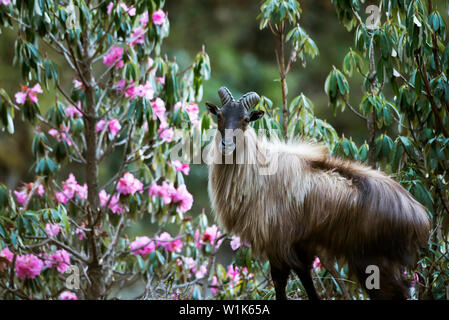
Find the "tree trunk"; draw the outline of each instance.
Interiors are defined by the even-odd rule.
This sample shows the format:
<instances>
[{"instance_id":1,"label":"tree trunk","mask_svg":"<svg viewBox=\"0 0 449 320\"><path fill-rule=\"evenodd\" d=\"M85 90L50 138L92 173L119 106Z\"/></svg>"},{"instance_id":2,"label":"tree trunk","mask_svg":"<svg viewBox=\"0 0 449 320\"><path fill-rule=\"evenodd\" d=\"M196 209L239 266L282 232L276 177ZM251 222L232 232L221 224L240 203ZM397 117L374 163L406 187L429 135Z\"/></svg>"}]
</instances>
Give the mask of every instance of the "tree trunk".
<instances>
[{"instance_id":1,"label":"tree trunk","mask_svg":"<svg viewBox=\"0 0 449 320\"><path fill-rule=\"evenodd\" d=\"M368 164L374 168L376 168L376 145L375 141L376 137L376 111L374 107L372 111L368 116L367 120L368 138L369 151L368 156ZM370 85L370 93L374 95L376 90L376 75L375 66L373 38L372 37L369 49L369 76L368 74Z\"/></svg>"},{"instance_id":2,"label":"tree trunk","mask_svg":"<svg viewBox=\"0 0 449 320\"><path fill-rule=\"evenodd\" d=\"M98 140L96 129L97 121L97 113L95 107L95 95L96 85L92 70L92 64L89 55L90 39L87 30L82 34L83 56L81 70L86 83L84 83L85 87L86 100L84 120L86 143L86 181L88 188L88 204L87 208L88 214L88 226L90 230L87 234L89 257L89 261L87 273L89 284L86 298L90 300L102 299L104 295L104 284L103 269L100 263L98 233L97 229L101 225L101 221L97 221L97 217L99 213L98 182L98 161L96 152L97 148Z\"/></svg>"}]
</instances>

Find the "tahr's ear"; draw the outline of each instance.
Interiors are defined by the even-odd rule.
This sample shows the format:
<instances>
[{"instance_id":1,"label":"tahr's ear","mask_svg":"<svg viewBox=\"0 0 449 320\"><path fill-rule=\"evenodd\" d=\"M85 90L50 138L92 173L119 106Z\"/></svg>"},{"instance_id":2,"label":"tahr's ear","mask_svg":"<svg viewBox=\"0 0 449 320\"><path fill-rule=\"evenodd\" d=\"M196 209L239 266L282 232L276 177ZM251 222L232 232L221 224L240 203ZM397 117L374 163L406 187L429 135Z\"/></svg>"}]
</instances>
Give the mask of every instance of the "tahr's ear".
<instances>
[{"instance_id":1,"label":"tahr's ear","mask_svg":"<svg viewBox=\"0 0 449 320\"><path fill-rule=\"evenodd\" d=\"M207 102L205 103L209 112L215 115L217 115L218 111L218 107L215 105L211 103Z\"/></svg>"},{"instance_id":2,"label":"tahr's ear","mask_svg":"<svg viewBox=\"0 0 449 320\"><path fill-rule=\"evenodd\" d=\"M251 121L249 122L255 121L259 119L264 115L264 111L258 110L251 112L249 121Z\"/></svg>"}]
</instances>

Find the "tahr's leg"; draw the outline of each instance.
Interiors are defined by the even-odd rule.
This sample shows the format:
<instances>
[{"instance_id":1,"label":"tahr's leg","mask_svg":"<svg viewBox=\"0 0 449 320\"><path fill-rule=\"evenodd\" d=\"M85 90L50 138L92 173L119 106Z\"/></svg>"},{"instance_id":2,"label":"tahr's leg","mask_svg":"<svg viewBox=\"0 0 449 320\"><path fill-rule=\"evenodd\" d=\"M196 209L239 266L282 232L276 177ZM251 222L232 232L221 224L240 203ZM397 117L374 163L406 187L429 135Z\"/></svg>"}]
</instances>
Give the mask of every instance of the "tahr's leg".
<instances>
[{"instance_id":1,"label":"tahr's leg","mask_svg":"<svg viewBox=\"0 0 449 320\"><path fill-rule=\"evenodd\" d=\"M305 267L301 268L299 267L294 269L294 270L297 274L308 296L309 300L318 300L320 299L315 289L312 278L310 272L311 271L310 266Z\"/></svg>"},{"instance_id":2,"label":"tahr's leg","mask_svg":"<svg viewBox=\"0 0 449 320\"><path fill-rule=\"evenodd\" d=\"M276 295L276 299L279 300L287 300L286 292L285 289L290 271L290 268L289 268L285 266L280 267L272 264L270 261L271 267L271 274L275 289Z\"/></svg>"}]
</instances>

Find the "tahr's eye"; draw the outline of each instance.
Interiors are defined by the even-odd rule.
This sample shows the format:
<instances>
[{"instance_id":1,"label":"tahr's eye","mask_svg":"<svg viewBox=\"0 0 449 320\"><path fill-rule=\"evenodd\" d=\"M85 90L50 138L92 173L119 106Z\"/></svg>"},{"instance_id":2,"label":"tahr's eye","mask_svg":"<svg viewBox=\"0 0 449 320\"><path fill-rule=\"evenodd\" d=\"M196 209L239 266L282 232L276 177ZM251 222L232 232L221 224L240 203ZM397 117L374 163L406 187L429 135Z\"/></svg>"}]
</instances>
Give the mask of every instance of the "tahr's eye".
<instances>
[{"instance_id":1,"label":"tahr's eye","mask_svg":"<svg viewBox=\"0 0 449 320\"><path fill-rule=\"evenodd\" d=\"M245 117L244 120L247 124L248 123L250 122L250 118L249 117Z\"/></svg>"}]
</instances>

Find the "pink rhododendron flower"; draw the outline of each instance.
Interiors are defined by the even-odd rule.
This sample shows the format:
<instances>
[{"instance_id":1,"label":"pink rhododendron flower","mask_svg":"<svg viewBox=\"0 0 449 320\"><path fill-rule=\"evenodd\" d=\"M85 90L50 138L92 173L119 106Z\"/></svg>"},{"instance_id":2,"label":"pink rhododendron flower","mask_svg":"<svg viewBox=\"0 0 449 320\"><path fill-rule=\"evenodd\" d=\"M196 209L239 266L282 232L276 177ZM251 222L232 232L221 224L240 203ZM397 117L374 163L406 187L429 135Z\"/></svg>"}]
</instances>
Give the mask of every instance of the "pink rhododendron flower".
<instances>
[{"instance_id":1,"label":"pink rhododendron flower","mask_svg":"<svg viewBox=\"0 0 449 320\"><path fill-rule=\"evenodd\" d=\"M31 88L29 88L25 85L22 86L22 91L15 94L16 103L20 104L21 105L25 103L28 96L28 98L32 101L30 102L37 103L38 101L37 94L43 93L43 91L39 83L37 83Z\"/></svg>"},{"instance_id":2,"label":"pink rhododendron flower","mask_svg":"<svg viewBox=\"0 0 449 320\"><path fill-rule=\"evenodd\" d=\"M116 214L121 215L119 214L123 213L124 209L122 205L120 205L119 200L120 199L119 195L113 195L108 207L114 214Z\"/></svg>"},{"instance_id":3,"label":"pink rhododendron flower","mask_svg":"<svg viewBox=\"0 0 449 320\"><path fill-rule=\"evenodd\" d=\"M126 85L126 80L121 79L123 80L118 80L116 85L115 88L117 90L120 92L124 92L123 91Z\"/></svg>"},{"instance_id":4,"label":"pink rhododendron flower","mask_svg":"<svg viewBox=\"0 0 449 320\"><path fill-rule=\"evenodd\" d=\"M149 100L153 99L154 95L154 89L150 81L148 81L144 84L141 84L134 87L131 93L131 90L130 93L130 97L132 96L133 98L137 96L138 97L142 97Z\"/></svg>"},{"instance_id":5,"label":"pink rhododendron flower","mask_svg":"<svg viewBox=\"0 0 449 320\"><path fill-rule=\"evenodd\" d=\"M62 249L56 251L51 257L51 259L54 265L56 265L56 268L59 273L65 273L69 267L70 265L70 258L69 254L66 250Z\"/></svg>"},{"instance_id":6,"label":"pink rhododendron flower","mask_svg":"<svg viewBox=\"0 0 449 320\"><path fill-rule=\"evenodd\" d=\"M59 299L62 300L78 300L77 295L69 291L64 291L59 295Z\"/></svg>"},{"instance_id":7,"label":"pink rhododendron flower","mask_svg":"<svg viewBox=\"0 0 449 320\"><path fill-rule=\"evenodd\" d=\"M179 239L173 239L169 233L165 232L160 235L156 237L156 241L157 245L162 247L166 250L170 252L174 251L179 253L182 249L183 245L182 241Z\"/></svg>"},{"instance_id":8,"label":"pink rhododendron flower","mask_svg":"<svg viewBox=\"0 0 449 320\"><path fill-rule=\"evenodd\" d=\"M13 260L14 255L10 250L8 247L6 247L0 251L0 257L2 257L6 259L10 262L14 261Z\"/></svg>"},{"instance_id":9,"label":"pink rhododendron flower","mask_svg":"<svg viewBox=\"0 0 449 320\"><path fill-rule=\"evenodd\" d=\"M96 132L100 132L101 131L105 128L107 124L107 120L101 119L103 120L98 121L96 125Z\"/></svg>"},{"instance_id":10,"label":"pink rhododendron flower","mask_svg":"<svg viewBox=\"0 0 449 320\"><path fill-rule=\"evenodd\" d=\"M218 288L215 287L218 285L218 280L217 276L214 275L212 278L211 285L212 286L211 291L214 296L218 293Z\"/></svg>"},{"instance_id":11,"label":"pink rhododendron flower","mask_svg":"<svg viewBox=\"0 0 449 320\"><path fill-rule=\"evenodd\" d=\"M48 132L48 134L52 136L59 142L60 142L64 141L68 146L72 146L72 143L67 134L69 132L70 128L61 124L60 129L59 131L55 129L50 129Z\"/></svg>"},{"instance_id":12,"label":"pink rhododendron flower","mask_svg":"<svg viewBox=\"0 0 449 320\"><path fill-rule=\"evenodd\" d=\"M146 31L141 27L136 27L132 32L130 36L131 39L129 43L130 46L134 46L136 44L143 44L144 42L144 38Z\"/></svg>"},{"instance_id":13,"label":"pink rhododendron flower","mask_svg":"<svg viewBox=\"0 0 449 320\"><path fill-rule=\"evenodd\" d=\"M157 68L153 68L154 62L154 60L150 57L149 57L147 62L149 70L150 70L150 74L154 76L156 75Z\"/></svg>"},{"instance_id":14,"label":"pink rhododendron flower","mask_svg":"<svg viewBox=\"0 0 449 320\"><path fill-rule=\"evenodd\" d=\"M107 10L107 14L110 15L112 11L114 4L112 1L108 3Z\"/></svg>"},{"instance_id":15,"label":"pink rhododendron flower","mask_svg":"<svg viewBox=\"0 0 449 320\"><path fill-rule=\"evenodd\" d=\"M214 243L216 239L217 239L221 236L221 232L219 231L217 226L215 224L209 227L206 227L206 229L203 235L201 240L205 243L208 242L212 244Z\"/></svg>"},{"instance_id":16,"label":"pink rhododendron flower","mask_svg":"<svg viewBox=\"0 0 449 320\"><path fill-rule=\"evenodd\" d=\"M162 84L165 84L165 77L156 77L156 81Z\"/></svg>"},{"instance_id":17,"label":"pink rhododendron flower","mask_svg":"<svg viewBox=\"0 0 449 320\"><path fill-rule=\"evenodd\" d=\"M144 257L146 256L155 250L156 246L154 242L149 238L145 236L141 236L143 237L137 237L134 241L130 243L129 247L133 254L134 255L139 255Z\"/></svg>"},{"instance_id":18,"label":"pink rhododendron flower","mask_svg":"<svg viewBox=\"0 0 449 320\"><path fill-rule=\"evenodd\" d=\"M233 284L237 284L240 280L240 274L239 270L237 266L235 268L233 265L229 265L227 269L227 273L229 278L232 280Z\"/></svg>"},{"instance_id":19,"label":"pink rhododendron flower","mask_svg":"<svg viewBox=\"0 0 449 320\"><path fill-rule=\"evenodd\" d=\"M155 120L158 118L160 119L161 123L166 123L165 120L165 114L166 110L165 103L163 100L158 97L152 102L153 116L153 120Z\"/></svg>"},{"instance_id":20,"label":"pink rhododendron flower","mask_svg":"<svg viewBox=\"0 0 449 320\"><path fill-rule=\"evenodd\" d=\"M188 115L190 120L193 124L197 124L199 121L199 108L197 104L192 102L177 102L174 107L175 110L179 110L181 108L185 111L186 111Z\"/></svg>"},{"instance_id":21,"label":"pink rhododendron flower","mask_svg":"<svg viewBox=\"0 0 449 320\"><path fill-rule=\"evenodd\" d=\"M185 259L184 260L186 265L188 269L195 270L196 268L196 262L193 258L189 257L185 257Z\"/></svg>"},{"instance_id":22,"label":"pink rhododendron flower","mask_svg":"<svg viewBox=\"0 0 449 320\"><path fill-rule=\"evenodd\" d=\"M232 236L232 238L230 243L231 249L235 251L236 250L242 245L240 239L240 237L236 236Z\"/></svg>"},{"instance_id":23,"label":"pink rhododendron flower","mask_svg":"<svg viewBox=\"0 0 449 320\"><path fill-rule=\"evenodd\" d=\"M34 184L35 183L28 183L19 191L14 191L17 201L23 205L25 204L33 188ZM43 196L45 192L44 187L40 184L39 184L35 191L37 195L41 197Z\"/></svg>"},{"instance_id":24,"label":"pink rhododendron flower","mask_svg":"<svg viewBox=\"0 0 449 320\"><path fill-rule=\"evenodd\" d=\"M28 193L26 189L22 189L24 190L18 191L14 190L14 193L16 197L17 201L18 202L23 205L25 204L28 198Z\"/></svg>"},{"instance_id":25,"label":"pink rhododendron flower","mask_svg":"<svg viewBox=\"0 0 449 320\"><path fill-rule=\"evenodd\" d=\"M86 235L83 229L81 229L85 227L85 225L84 221L81 225L82 228L76 228L75 233L77 235L79 235L79 240L83 240L86 236Z\"/></svg>"},{"instance_id":26,"label":"pink rhododendron flower","mask_svg":"<svg viewBox=\"0 0 449 320\"><path fill-rule=\"evenodd\" d=\"M103 58L103 63L109 67L114 65L115 63L115 67L120 68L124 67L124 61L123 63L122 57L124 50L124 49L118 46L114 46Z\"/></svg>"},{"instance_id":27,"label":"pink rhododendron flower","mask_svg":"<svg viewBox=\"0 0 449 320\"><path fill-rule=\"evenodd\" d=\"M161 196L163 201L166 205L172 202L173 197L176 192L176 188L175 188L173 183L172 182L168 183L164 181L161 186L157 185L155 182L150 186L149 191L149 195L152 196Z\"/></svg>"},{"instance_id":28,"label":"pink rhododendron flower","mask_svg":"<svg viewBox=\"0 0 449 320\"><path fill-rule=\"evenodd\" d=\"M70 200L70 198L66 196L63 192L57 192L56 194L55 192L55 197L58 203L65 204Z\"/></svg>"},{"instance_id":29,"label":"pink rhododendron flower","mask_svg":"<svg viewBox=\"0 0 449 320\"><path fill-rule=\"evenodd\" d=\"M5 6L10 4L11 2L11 0L0 0L0 2L2 5L6 5Z\"/></svg>"},{"instance_id":30,"label":"pink rhododendron flower","mask_svg":"<svg viewBox=\"0 0 449 320\"><path fill-rule=\"evenodd\" d=\"M149 20L148 10L147 12L146 10L139 19L139 21L142 25L144 27L148 24Z\"/></svg>"},{"instance_id":31,"label":"pink rhododendron flower","mask_svg":"<svg viewBox=\"0 0 449 320\"><path fill-rule=\"evenodd\" d=\"M55 223L51 224L52 223L47 223L45 229L46 227L46 232L49 237L55 237L59 234L60 230L60 226L59 225Z\"/></svg>"},{"instance_id":32,"label":"pink rhododendron flower","mask_svg":"<svg viewBox=\"0 0 449 320\"><path fill-rule=\"evenodd\" d=\"M107 203L109 199L110 196L107 193L103 188L99 193L100 206L104 207Z\"/></svg>"},{"instance_id":33,"label":"pink rhododendron flower","mask_svg":"<svg viewBox=\"0 0 449 320\"><path fill-rule=\"evenodd\" d=\"M207 268L206 265L201 265L199 269L197 271L196 269L195 275L197 279L203 279L207 272Z\"/></svg>"},{"instance_id":34,"label":"pink rhododendron flower","mask_svg":"<svg viewBox=\"0 0 449 320\"><path fill-rule=\"evenodd\" d=\"M116 214L121 214L123 211L123 207L120 205L119 200L120 200L119 195L113 195L111 200L108 205L108 207L111 211L112 212ZM104 190L101 190L99 193L100 206L104 207L108 203L110 195Z\"/></svg>"},{"instance_id":35,"label":"pink rhododendron flower","mask_svg":"<svg viewBox=\"0 0 449 320\"><path fill-rule=\"evenodd\" d=\"M23 255L17 256L16 261L16 273L19 278L23 280L26 279L33 279L37 276L39 276L45 264L39 258L32 254Z\"/></svg>"},{"instance_id":36,"label":"pink rhododendron flower","mask_svg":"<svg viewBox=\"0 0 449 320\"><path fill-rule=\"evenodd\" d=\"M82 82L77 79L75 79L74 78L73 83L74 88L80 88L80 87L82 88L84 86Z\"/></svg>"},{"instance_id":37,"label":"pink rhododendron flower","mask_svg":"<svg viewBox=\"0 0 449 320\"><path fill-rule=\"evenodd\" d=\"M155 25L160 25L164 24L164 23L166 19L166 13L161 9L159 9L153 13L152 16L152 20Z\"/></svg>"},{"instance_id":38,"label":"pink rhododendron flower","mask_svg":"<svg viewBox=\"0 0 449 320\"><path fill-rule=\"evenodd\" d=\"M120 3L120 5L125 12L130 16L135 16L136 14L136 10L134 6L132 5L131 7L127 7L127 5L123 3Z\"/></svg>"},{"instance_id":39,"label":"pink rhododendron flower","mask_svg":"<svg viewBox=\"0 0 449 320\"><path fill-rule=\"evenodd\" d=\"M80 112L81 108L81 102L79 101L77 105L77 107L73 106L69 106L65 108L65 115L68 117L73 118L78 117L82 117L82 113Z\"/></svg>"},{"instance_id":40,"label":"pink rhododendron flower","mask_svg":"<svg viewBox=\"0 0 449 320\"><path fill-rule=\"evenodd\" d=\"M114 137L115 137L118 132L121 128L121 126L118 120L119 119L113 118L115 119L110 120L108 124L108 127L110 132L113 138Z\"/></svg>"},{"instance_id":41,"label":"pink rhododendron flower","mask_svg":"<svg viewBox=\"0 0 449 320\"><path fill-rule=\"evenodd\" d=\"M175 160L171 162L171 164L175 169L176 171L181 172L186 175L189 175L190 169L190 168L189 164L182 164L179 160Z\"/></svg>"},{"instance_id":42,"label":"pink rhododendron flower","mask_svg":"<svg viewBox=\"0 0 449 320\"><path fill-rule=\"evenodd\" d=\"M185 185L186 184L181 184L176 191L176 193L173 197L173 202L181 202L178 208L181 213L184 213L188 211L192 208L193 202L193 197L188 191Z\"/></svg>"},{"instance_id":43,"label":"pink rhododendron flower","mask_svg":"<svg viewBox=\"0 0 449 320\"><path fill-rule=\"evenodd\" d=\"M321 262L320 261L319 257L318 258L317 256L313 262L313 268L314 268L319 271L321 270L322 266Z\"/></svg>"},{"instance_id":44,"label":"pink rhododendron flower","mask_svg":"<svg viewBox=\"0 0 449 320\"><path fill-rule=\"evenodd\" d=\"M183 213L184 213L191 209L193 202L193 197L188 191L185 184L180 185L177 190L174 186L172 182L168 183L164 181L161 186L160 186L155 183L152 184L149 189L149 196L161 196L163 201L165 205L172 203L179 203L178 210Z\"/></svg>"},{"instance_id":45,"label":"pink rhododendron flower","mask_svg":"<svg viewBox=\"0 0 449 320\"><path fill-rule=\"evenodd\" d=\"M159 195L162 197L164 204L168 204L172 202L175 195L177 191L175 187L174 186L173 182L168 183L165 181L164 181L161 186Z\"/></svg>"},{"instance_id":46,"label":"pink rhododendron flower","mask_svg":"<svg viewBox=\"0 0 449 320\"><path fill-rule=\"evenodd\" d=\"M119 194L127 195L130 194L132 195L137 192L142 192L143 190L143 184L130 173L126 172L122 178L121 177L117 186L117 190Z\"/></svg>"},{"instance_id":47,"label":"pink rhododendron flower","mask_svg":"<svg viewBox=\"0 0 449 320\"><path fill-rule=\"evenodd\" d=\"M174 134L174 132L173 128L168 128L166 129L160 128L158 131L160 138L164 141L168 143L169 143L173 140Z\"/></svg>"},{"instance_id":48,"label":"pink rhododendron flower","mask_svg":"<svg viewBox=\"0 0 449 320\"><path fill-rule=\"evenodd\" d=\"M87 184L82 185L82 186L77 183L75 176L71 173L70 173L68 178L67 180L63 182L63 188L62 192L59 192L55 194L55 196L58 202L61 203L65 204L68 200L72 199L75 195L77 195L79 199L87 199Z\"/></svg>"},{"instance_id":49,"label":"pink rhododendron flower","mask_svg":"<svg viewBox=\"0 0 449 320\"><path fill-rule=\"evenodd\" d=\"M111 135L113 137L115 137L120 130L121 128L121 126L118 120L119 119L114 118L110 120L105 120L103 119L97 122L96 127L96 131L99 132L103 130L107 127L108 131Z\"/></svg>"}]
</instances>

